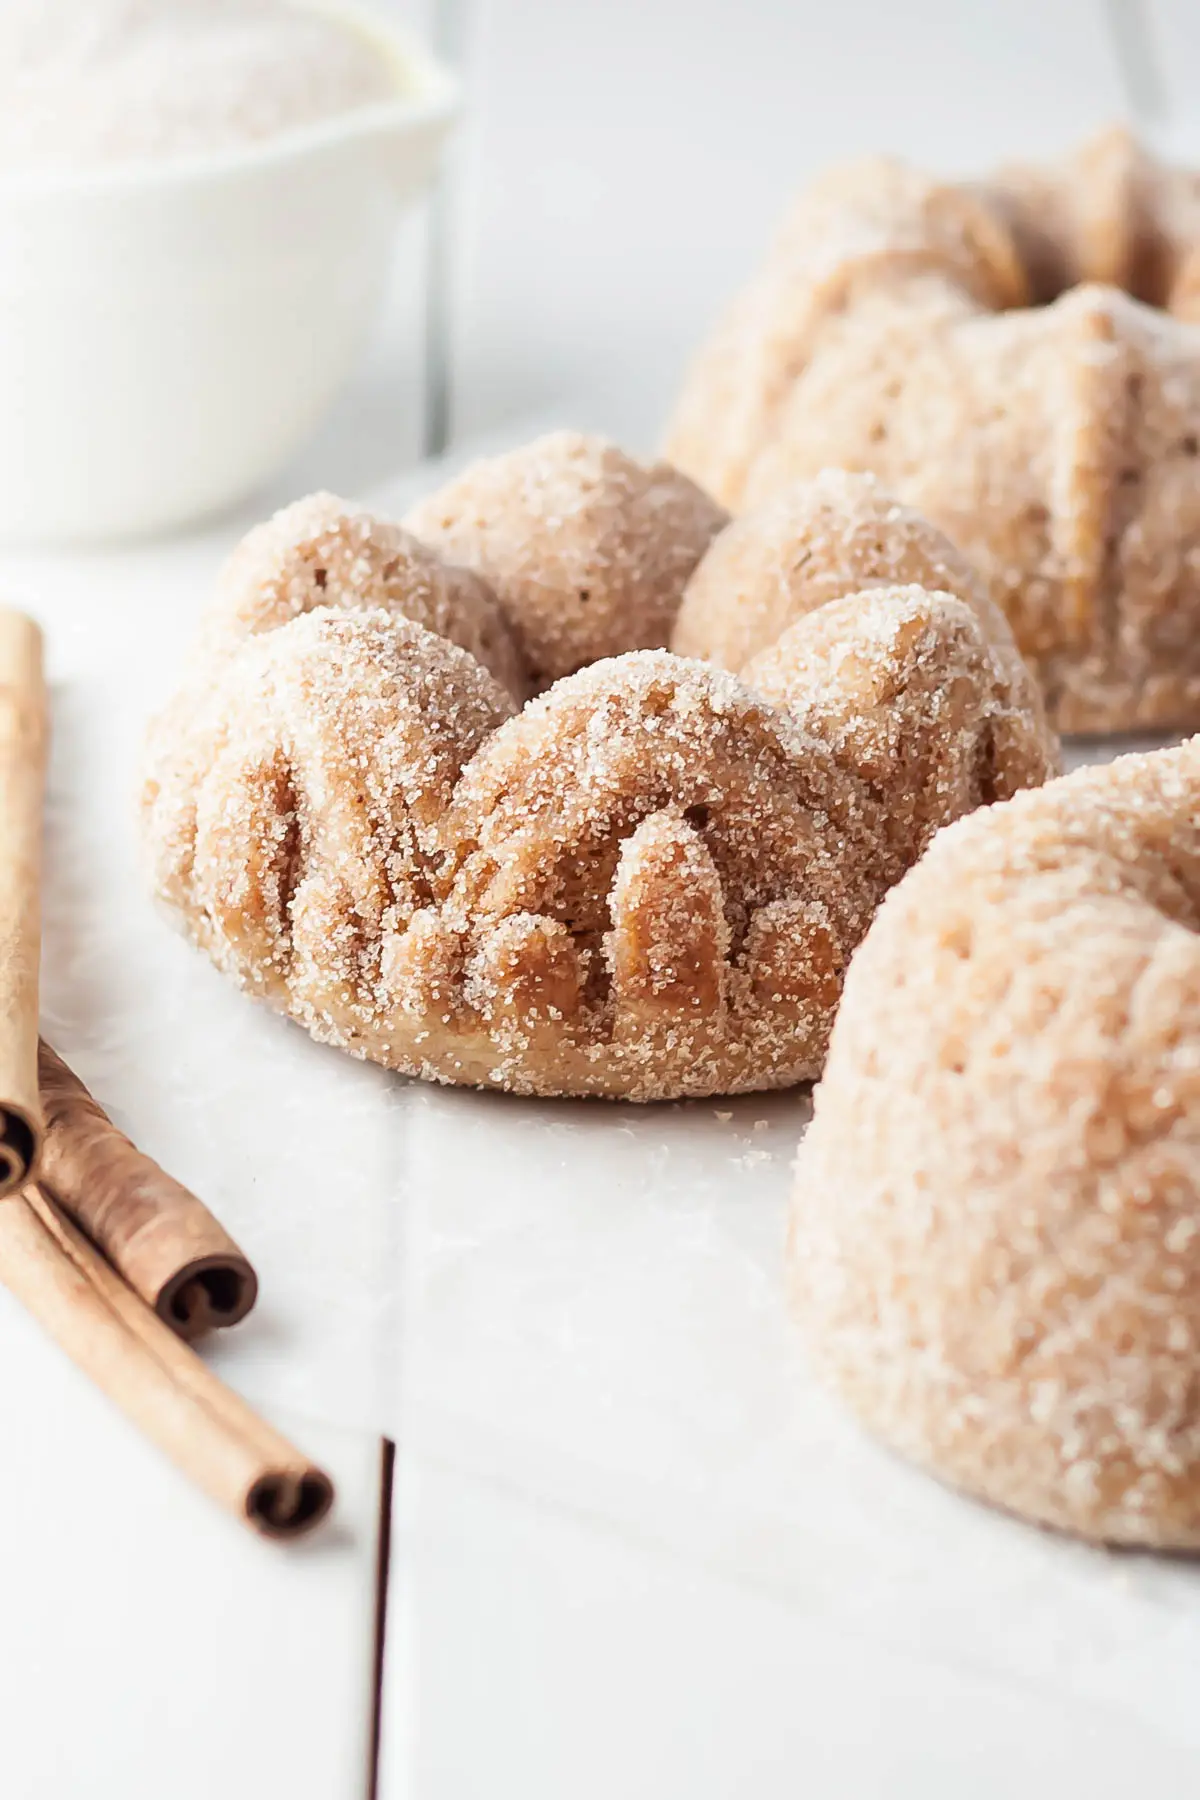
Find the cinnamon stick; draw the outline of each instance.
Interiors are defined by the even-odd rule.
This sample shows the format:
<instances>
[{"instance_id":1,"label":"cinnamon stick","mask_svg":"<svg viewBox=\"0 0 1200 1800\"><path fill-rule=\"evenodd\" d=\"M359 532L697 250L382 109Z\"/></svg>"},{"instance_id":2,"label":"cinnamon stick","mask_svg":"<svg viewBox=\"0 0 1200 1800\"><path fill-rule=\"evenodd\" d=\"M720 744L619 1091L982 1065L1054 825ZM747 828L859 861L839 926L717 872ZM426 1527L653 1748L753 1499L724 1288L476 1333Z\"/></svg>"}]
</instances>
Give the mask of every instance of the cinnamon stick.
<instances>
[{"instance_id":1,"label":"cinnamon stick","mask_svg":"<svg viewBox=\"0 0 1200 1800\"><path fill-rule=\"evenodd\" d=\"M137 1295L177 1334L190 1342L210 1328L233 1326L253 1308L257 1294L257 1277L250 1262L201 1200L141 1151L116 1126L78 1078L44 1040L37 1055L45 1127L40 1183L103 1253Z\"/></svg>"},{"instance_id":2,"label":"cinnamon stick","mask_svg":"<svg viewBox=\"0 0 1200 1800\"><path fill-rule=\"evenodd\" d=\"M204 1363L127 1287L89 1240L35 1184L0 1210L0 1280L73 1360L204 1492L266 1537L291 1540L313 1529L328 1512L333 1500L332 1480L219 1381Z\"/></svg>"},{"instance_id":3,"label":"cinnamon stick","mask_svg":"<svg viewBox=\"0 0 1200 1800\"><path fill-rule=\"evenodd\" d=\"M24 613L0 606L0 1199L17 1189L37 1170L43 1127L38 1091L36 1059L41 921L40 888L42 822L48 735L41 630Z\"/></svg>"}]
</instances>

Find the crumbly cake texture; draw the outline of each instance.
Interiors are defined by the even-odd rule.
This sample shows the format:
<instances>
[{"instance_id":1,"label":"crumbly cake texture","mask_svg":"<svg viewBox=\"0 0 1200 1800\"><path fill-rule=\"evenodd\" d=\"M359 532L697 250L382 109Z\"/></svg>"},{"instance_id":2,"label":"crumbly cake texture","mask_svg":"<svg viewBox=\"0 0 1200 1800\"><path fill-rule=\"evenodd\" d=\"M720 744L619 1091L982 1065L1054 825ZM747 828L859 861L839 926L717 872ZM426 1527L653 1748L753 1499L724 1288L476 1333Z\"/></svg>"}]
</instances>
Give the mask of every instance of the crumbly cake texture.
<instances>
[{"instance_id":1,"label":"crumbly cake texture","mask_svg":"<svg viewBox=\"0 0 1200 1800\"><path fill-rule=\"evenodd\" d=\"M477 469L413 517L476 516L481 548L456 528L450 569L406 532L317 495L253 532L225 570L184 689L152 729L142 814L155 889L222 969L321 1038L410 1075L525 1092L655 1099L785 1086L819 1072L846 963L884 895L948 819L1053 774L1058 750L1007 627L948 543L863 478L834 477L795 498L794 530L811 532L816 562L851 544L840 585L832 569L771 599L767 549L755 555L753 519L738 521L735 556L713 534L719 514L664 467L642 472L612 448L564 433ZM736 640L741 673L657 647L600 655L520 706L545 675L551 639L566 662L611 643L615 620L663 640L684 608L695 630L721 631L708 557L747 569L752 623ZM498 570L497 546L520 546L520 581ZM762 521L763 545L779 547L788 534L774 509ZM546 625L557 593L568 623L556 638ZM896 577L954 578L959 594ZM587 502L560 510L560 497L577 491L586 470ZM534 470L547 471L540 514ZM728 607L744 605L731 577Z\"/></svg>"},{"instance_id":2,"label":"crumbly cake texture","mask_svg":"<svg viewBox=\"0 0 1200 1800\"><path fill-rule=\"evenodd\" d=\"M949 534L981 572L1041 683L1054 724L1072 732L1195 727L1200 721L1200 176L1161 165L1115 129L1055 167L1011 169L975 186L946 184L879 158L832 171L799 199L761 268L693 362L666 437L666 454L734 511L759 504L827 466L870 471Z\"/></svg>"},{"instance_id":3,"label":"crumbly cake texture","mask_svg":"<svg viewBox=\"0 0 1200 1800\"><path fill-rule=\"evenodd\" d=\"M850 971L813 1119L799 1154L788 1248L793 1299L817 1366L868 1427L894 1448L961 1488L1030 1519L1106 1542L1197 1550L1200 1536L1200 737L1175 748L1087 769L951 826L883 903Z\"/></svg>"}]
</instances>

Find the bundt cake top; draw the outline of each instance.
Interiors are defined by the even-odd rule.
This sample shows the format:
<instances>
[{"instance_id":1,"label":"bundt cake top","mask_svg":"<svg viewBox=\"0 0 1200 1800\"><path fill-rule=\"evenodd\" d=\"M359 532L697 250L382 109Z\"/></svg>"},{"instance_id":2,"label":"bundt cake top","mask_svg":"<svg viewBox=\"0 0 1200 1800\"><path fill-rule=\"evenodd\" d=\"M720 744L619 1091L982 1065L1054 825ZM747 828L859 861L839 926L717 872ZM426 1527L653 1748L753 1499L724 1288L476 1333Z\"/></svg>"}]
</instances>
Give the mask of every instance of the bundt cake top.
<instances>
[{"instance_id":1,"label":"bundt cake top","mask_svg":"<svg viewBox=\"0 0 1200 1800\"><path fill-rule=\"evenodd\" d=\"M667 644L683 584L729 515L693 482L663 462L645 468L603 438L557 431L505 455L476 463L409 512L405 524L435 551L482 574L494 590L518 640L531 686L536 690L603 657Z\"/></svg>"}]
</instances>

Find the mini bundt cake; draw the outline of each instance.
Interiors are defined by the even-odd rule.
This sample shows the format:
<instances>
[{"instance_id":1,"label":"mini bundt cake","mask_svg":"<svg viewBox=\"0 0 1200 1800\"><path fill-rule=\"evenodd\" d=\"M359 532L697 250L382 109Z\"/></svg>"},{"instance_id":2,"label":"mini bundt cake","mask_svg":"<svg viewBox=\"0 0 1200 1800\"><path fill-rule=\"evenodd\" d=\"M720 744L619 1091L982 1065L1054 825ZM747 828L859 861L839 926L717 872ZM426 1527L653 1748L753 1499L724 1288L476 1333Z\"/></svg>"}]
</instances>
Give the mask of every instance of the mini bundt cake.
<instances>
[{"instance_id":1,"label":"mini bundt cake","mask_svg":"<svg viewBox=\"0 0 1200 1800\"><path fill-rule=\"evenodd\" d=\"M760 503L827 466L872 472L950 535L982 573L1041 683L1054 724L1070 732L1196 727L1200 722L1200 176L1158 165L1121 131L1112 131L1057 168L1009 170L980 185L947 185L880 158L837 169L802 195L761 269L693 363L666 438L666 454L734 511Z\"/></svg>"},{"instance_id":2,"label":"mini bundt cake","mask_svg":"<svg viewBox=\"0 0 1200 1800\"><path fill-rule=\"evenodd\" d=\"M603 657L668 644L683 585L729 516L689 479L663 462L646 469L603 439L558 431L503 456L476 464L411 511L405 523L425 544L482 575L495 591L517 635L530 681L538 689Z\"/></svg>"},{"instance_id":3,"label":"mini bundt cake","mask_svg":"<svg viewBox=\"0 0 1200 1800\"><path fill-rule=\"evenodd\" d=\"M1179 747L1083 770L949 827L884 902L851 967L811 1125L799 1154L788 1252L793 1298L816 1364L867 1426L894 1448L966 1491L1037 1521L1104 1542L1200 1549L1200 737Z\"/></svg>"},{"instance_id":4,"label":"mini bundt cake","mask_svg":"<svg viewBox=\"0 0 1200 1800\"><path fill-rule=\"evenodd\" d=\"M454 567L400 529L318 496L251 533L226 570L186 687L152 731L143 813L156 890L220 967L323 1039L411 1075L537 1093L662 1098L788 1085L819 1071L846 963L884 895L947 820L1053 774L1058 750L1005 623L946 540L863 478L836 476L795 495L791 533L811 539L812 577L772 580L764 547L789 535L776 510L737 522L732 549L716 533L722 515L665 465L646 472L609 446L563 434L471 470L411 518L449 533ZM740 674L662 648L678 617L680 629L740 665ZM521 698L560 666L574 669L521 708Z\"/></svg>"}]
</instances>

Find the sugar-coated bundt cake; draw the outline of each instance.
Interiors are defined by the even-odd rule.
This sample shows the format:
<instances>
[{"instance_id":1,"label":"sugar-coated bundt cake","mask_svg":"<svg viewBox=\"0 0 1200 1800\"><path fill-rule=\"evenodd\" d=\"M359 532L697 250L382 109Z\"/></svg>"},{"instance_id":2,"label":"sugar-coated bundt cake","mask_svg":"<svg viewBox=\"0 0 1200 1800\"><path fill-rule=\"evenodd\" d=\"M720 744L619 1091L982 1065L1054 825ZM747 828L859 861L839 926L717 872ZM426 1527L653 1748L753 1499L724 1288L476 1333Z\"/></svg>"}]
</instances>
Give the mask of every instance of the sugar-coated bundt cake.
<instances>
[{"instance_id":1,"label":"sugar-coated bundt cake","mask_svg":"<svg viewBox=\"0 0 1200 1800\"><path fill-rule=\"evenodd\" d=\"M451 533L452 568L404 531L321 496L293 507L248 537L225 572L185 688L152 730L143 816L155 887L217 964L321 1038L408 1074L523 1091L657 1098L787 1085L819 1071L846 963L884 894L948 819L1053 774L1058 750L1007 627L949 543L865 479L837 475L795 494L789 521L775 507L713 539L722 517L688 481L662 466L646 472L609 446L564 434L475 468L411 515ZM679 615L679 630L742 667L739 674L661 648ZM577 665L533 701L519 703L552 669ZM775 592L770 562L788 541Z\"/></svg>"},{"instance_id":2,"label":"sugar-coated bundt cake","mask_svg":"<svg viewBox=\"0 0 1200 1800\"><path fill-rule=\"evenodd\" d=\"M1042 685L1053 722L1068 732L1195 726L1200 716L1200 176L1164 167L1115 130L1057 167L1013 169L979 185L948 185L879 158L832 171L801 197L761 268L693 363L666 438L666 454L733 510L757 504L827 466L870 471L945 530L980 569Z\"/></svg>"},{"instance_id":3,"label":"sugar-coated bundt cake","mask_svg":"<svg viewBox=\"0 0 1200 1800\"><path fill-rule=\"evenodd\" d=\"M1101 1541L1200 1549L1200 738L1179 747L1087 769L951 826L884 902L853 963L797 1171L788 1255L795 1304L817 1365L863 1421L890 1445L964 1489L1029 1518Z\"/></svg>"}]
</instances>

